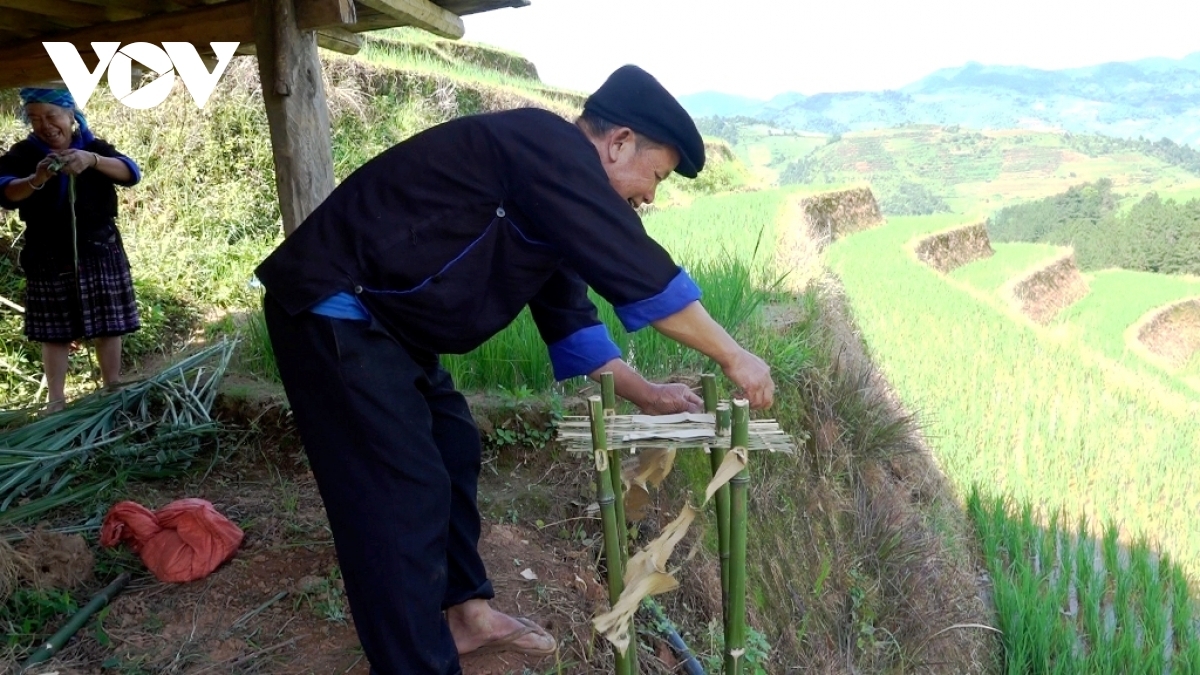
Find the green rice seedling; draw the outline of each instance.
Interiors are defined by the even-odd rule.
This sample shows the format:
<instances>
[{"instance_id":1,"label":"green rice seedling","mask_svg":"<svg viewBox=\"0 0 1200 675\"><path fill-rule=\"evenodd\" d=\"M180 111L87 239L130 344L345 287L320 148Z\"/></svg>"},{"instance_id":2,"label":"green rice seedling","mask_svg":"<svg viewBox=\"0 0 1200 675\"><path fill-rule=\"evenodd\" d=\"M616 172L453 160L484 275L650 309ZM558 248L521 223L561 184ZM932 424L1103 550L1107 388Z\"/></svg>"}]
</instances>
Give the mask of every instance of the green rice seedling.
<instances>
[{"instance_id":1,"label":"green rice seedling","mask_svg":"<svg viewBox=\"0 0 1200 675\"><path fill-rule=\"evenodd\" d=\"M1188 578L1179 568L1172 568L1169 572L1171 600L1171 622L1175 656L1179 657L1200 649L1200 641L1197 637L1197 629L1193 610L1194 604Z\"/></svg>"},{"instance_id":2,"label":"green rice seedling","mask_svg":"<svg viewBox=\"0 0 1200 675\"><path fill-rule=\"evenodd\" d=\"M993 578L993 594L999 628L1003 631L1004 671L1016 673L1163 673L1169 664L1186 664L1190 647L1175 641L1169 651L1168 624L1175 633L1191 625L1183 639L1189 645L1195 641L1190 609L1192 600L1184 573L1166 556L1156 564L1145 541L1136 542L1128 551L1128 564L1116 538L1107 533L1099 543L1091 537L1089 524L1080 517L1076 539L1056 526L1058 519L1050 516L1046 527L1029 518L1031 512L1027 505L1014 507L1001 498L983 498L977 487L967 496L967 511L978 528L983 551ZM1022 546L1013 543L1015 537L1025 538L1024 556L1011 555ZM1184 591L1175 591L1175 574L1184 584ZM1175 615L1174 603L1185 607Z\"/></svg>"}]
</instances>

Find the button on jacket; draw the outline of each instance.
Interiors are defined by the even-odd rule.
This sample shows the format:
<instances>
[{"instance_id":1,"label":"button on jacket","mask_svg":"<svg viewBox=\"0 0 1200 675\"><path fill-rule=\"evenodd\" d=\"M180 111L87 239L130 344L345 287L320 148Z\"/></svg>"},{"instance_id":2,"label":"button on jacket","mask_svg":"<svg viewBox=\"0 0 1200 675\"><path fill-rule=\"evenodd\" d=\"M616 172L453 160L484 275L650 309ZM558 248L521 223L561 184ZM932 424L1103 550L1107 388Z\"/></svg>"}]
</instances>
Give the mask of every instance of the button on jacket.
<instances>
[{"instance_id":1,"label":"button on jacket","mask_svg":"<svg viewBox=\"0 0 1200 675\"><path fill-rule=\"evenodd\" d=\"M632 207L612 188L593 144L578 127L545 110L524 109L459 118L423 132L381 154L351 174L257 270L257 275L272 296L293 316L339 294L352 294L369 313L401 341L437 353L464 353L478 346L509 323L529 304L559 379L586 374L619 355L587 296L587 285L613 304L625 328L631 332L676 312L700 297L699 289L661 246L648 236Z\"/></svg>"}]
</instances>

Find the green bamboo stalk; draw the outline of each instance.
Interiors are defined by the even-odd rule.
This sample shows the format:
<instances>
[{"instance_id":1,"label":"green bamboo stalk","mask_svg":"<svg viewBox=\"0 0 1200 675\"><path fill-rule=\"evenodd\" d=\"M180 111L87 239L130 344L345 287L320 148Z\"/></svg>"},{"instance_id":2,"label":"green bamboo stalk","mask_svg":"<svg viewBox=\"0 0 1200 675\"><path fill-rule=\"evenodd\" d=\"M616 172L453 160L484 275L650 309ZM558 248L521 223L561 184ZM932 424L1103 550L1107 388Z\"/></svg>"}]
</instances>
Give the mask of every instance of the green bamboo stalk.
<instances>
[{"instance_id":1,"label":"green bamboo stalk","mask_svg":"<svg viewBox=\"0 0 1200 675\"><path fill-rule=\"evenodd\" d=\"M114 598L125 586L129 581L131 577L130 573L125 572L93 597L89 603L81 609L57 632L45 643L40 647L23 663L19 672L23 673L26 669L52 658L79 629L86 623L88 619Z\"/></svg>"},{"instance_id":2,"label":"green bamboo stalk","mask_svg":"<svg viewBox=\"0 0 1200 675\"><path fill-rule=\"evenodd\" d=\"M746 562L748 491L749 475L747 469L743 469L730 483L730 534L729 619L726 624L725 675L742 675L743 670L746 626ZM733 405L731 447L745 449L748 444L749 408L747 400L734 400Z\"/></svg>"},{"instance_id":3,"label":"green bamboo stalk","mask_svg":"<svg viewBox=\"0 0 1200 675\"><path fill-rule=\"evenodd\" d=\"M730 516L729 487L726 485L719 488L715 496L715 506L717 515L718 551L720 559L723 617L727 621L728 613L730 544L729 533ZM731 422L731 411L728 401L720 401L716 408L716 435L720 437L729 437ZM710 463L713 474L716 474L724 460L726 453L724 449L713 447L710 451Z\"/></svg>"},{"instance_id":4,"label":"green bamboo stalk","mask_svg":"<svg viewBox=\"0 0 1200 675\"><path fill-rule=\"evenodd\" d=\"M596 463L598 503L601 513L604 535L605 552L608 565L607 572L609 597L611 606L616 605L623 590L623 576L621 570L622 550L617 524L614 495L602 402L601 396L590 396L589 403L594 459ZM632 675L631 664L628 651L623 655L617 650L614 655L616 664L616 675ZM636 644L631 644L631 648L636 648Z\"/></svg>"},{"instance_id":5,"label":"green bamboo stalk","mask_svg":"<svg viewBox=\"0 0 1200 675\"><path fill-rule=\"evenodd\" d=\"M610 476L614 494L614 506L617 529L620 545L620 559L608 561L610 566L616 565L618 575L623 579L629 554L630 542L629 530L624 505L625 494L621 471L621 454L617 449L609 450ZM612 372L602 372L601 377L601 386L604 417L615 416L616 410L615 382ZM629 652L631 672L636 672L636 648ZM637 647L635 638L630 645ZM636 629L631 637L636 638Z\"/></svg>"},{"instance_id":6,"label":"green bamboo stalk","mask_svg":"<svg viewBox=\"0 0 1200 675\"><path fill-rule=\"evenodd\" d=\"M609 450L610 475L615 499L614 504L617 521L617 529L621 544L620 572L623 579L625 562L628 558L629 539L628 522L625 515L624 502L624 489L621 472L621 456L618 450ZM601 376L601 382L603 413L605 418L615 415L616 408L614 378L612 372L603 372Z\"/></svg>"},{"instance_id":7,"label":"green bamboo stalk","mask_svg":"<svg viewBox=\"0 0 1200 675\"><path fill-rule=\"evenodd\" d=\"M611 416L616 414L615 387L615 380L612 372L603 372L601 375L601 382L602 400L605 416Z\"/></svg>"},{"instance_id":8,"label":"green bamboo stalk","mask_svg":"<svg viewBox=\"0 0 1200 675\"><path fill-rule=\"evenodd\" d=\"M715 414L718 403L718 398L716 386L715 375L710 373L701 374L702 394L705 406L705 412L711 414Z\"/></svg>"}]
</instances>

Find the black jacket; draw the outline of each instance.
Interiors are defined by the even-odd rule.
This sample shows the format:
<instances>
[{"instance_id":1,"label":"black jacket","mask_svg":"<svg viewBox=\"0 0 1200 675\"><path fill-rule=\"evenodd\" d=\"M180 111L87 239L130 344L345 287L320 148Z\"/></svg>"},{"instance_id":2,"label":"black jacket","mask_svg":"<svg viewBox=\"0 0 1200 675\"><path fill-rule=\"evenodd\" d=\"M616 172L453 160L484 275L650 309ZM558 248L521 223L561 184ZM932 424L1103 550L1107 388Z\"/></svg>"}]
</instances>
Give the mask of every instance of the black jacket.
<instances>
[{"instance_id":1,"label":"black jacket","mask_svg":"<svg viewBox=\"0 0 1200 675\"><path fill-rule=\"evenodd\" d=\"M545 342L551 346L581 332L594 335L599 320L586 292L588 284L613 304L626 328L632 330L674 313L699 297L699 291L661 246L647 235L634 209L613 190L591 142L576 126L544 110L525 109L460 118L427 130L387 150L354 172L257 268L257 277L290 314L302 312L337 292L353 292L370 313L400 339L437 353L465 353L507 326L528 303Z\"/></svg>"},{"instance_id":2,"label":"black jacket","mask_svg":"<svg viewBox=\"0 0 1200 675\"><path fill-rule=\"evenodd\" d=\"M71 220L68 196L68 177L60 174L50 179L45 186L20 202L12 202L3 197L3 187L13 180L30 176L36 171L37 164L51 152L50 148L32 135L11 147L0 159L0 207L18 210L21 220L27 225L22 253L22 265L28 265L57 260L73 260L74 252L71 237ZM115 220L118 215L116 185L130 186L140 181L140 172L136 164L103 139L90 138L83 142L77 137L72 147L84 149L102 156L119 158L131 168L132 180L126 183L118 183L97 170L87 170L76 177L76 227L79 243L108 241L116 235ZM88 247L80 246L80 255L87 255Z\"/></svg>"}]
</instances>

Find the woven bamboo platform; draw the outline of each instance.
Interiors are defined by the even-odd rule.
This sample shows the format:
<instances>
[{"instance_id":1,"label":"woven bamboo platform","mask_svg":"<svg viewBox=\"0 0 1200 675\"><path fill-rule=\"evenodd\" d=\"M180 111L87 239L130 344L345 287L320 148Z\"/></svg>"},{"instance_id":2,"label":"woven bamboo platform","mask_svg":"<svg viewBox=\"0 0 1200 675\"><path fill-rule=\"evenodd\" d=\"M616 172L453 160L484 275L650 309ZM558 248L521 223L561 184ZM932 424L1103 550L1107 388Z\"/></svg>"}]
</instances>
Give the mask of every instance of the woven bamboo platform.
<instances>
[{"instance_id":1,"label":"woven bamboo platform","mask_svg":"<svg viewBox=\"0 0 1200 675\"><path fill-rule=\"evenodd\" d=\"M715 415L682 413L674 415L611 415L604 418L609 449L635 451L639 448L730 448L730 436L716 435ZM794 453L796 448L792 437L785 433L774 419L749 421L749 441L746 449L752 451ZM558 427L557 438L569 452L592 453L591 419L583 415L563 418Z\"/></svg>"}]
</instances>

